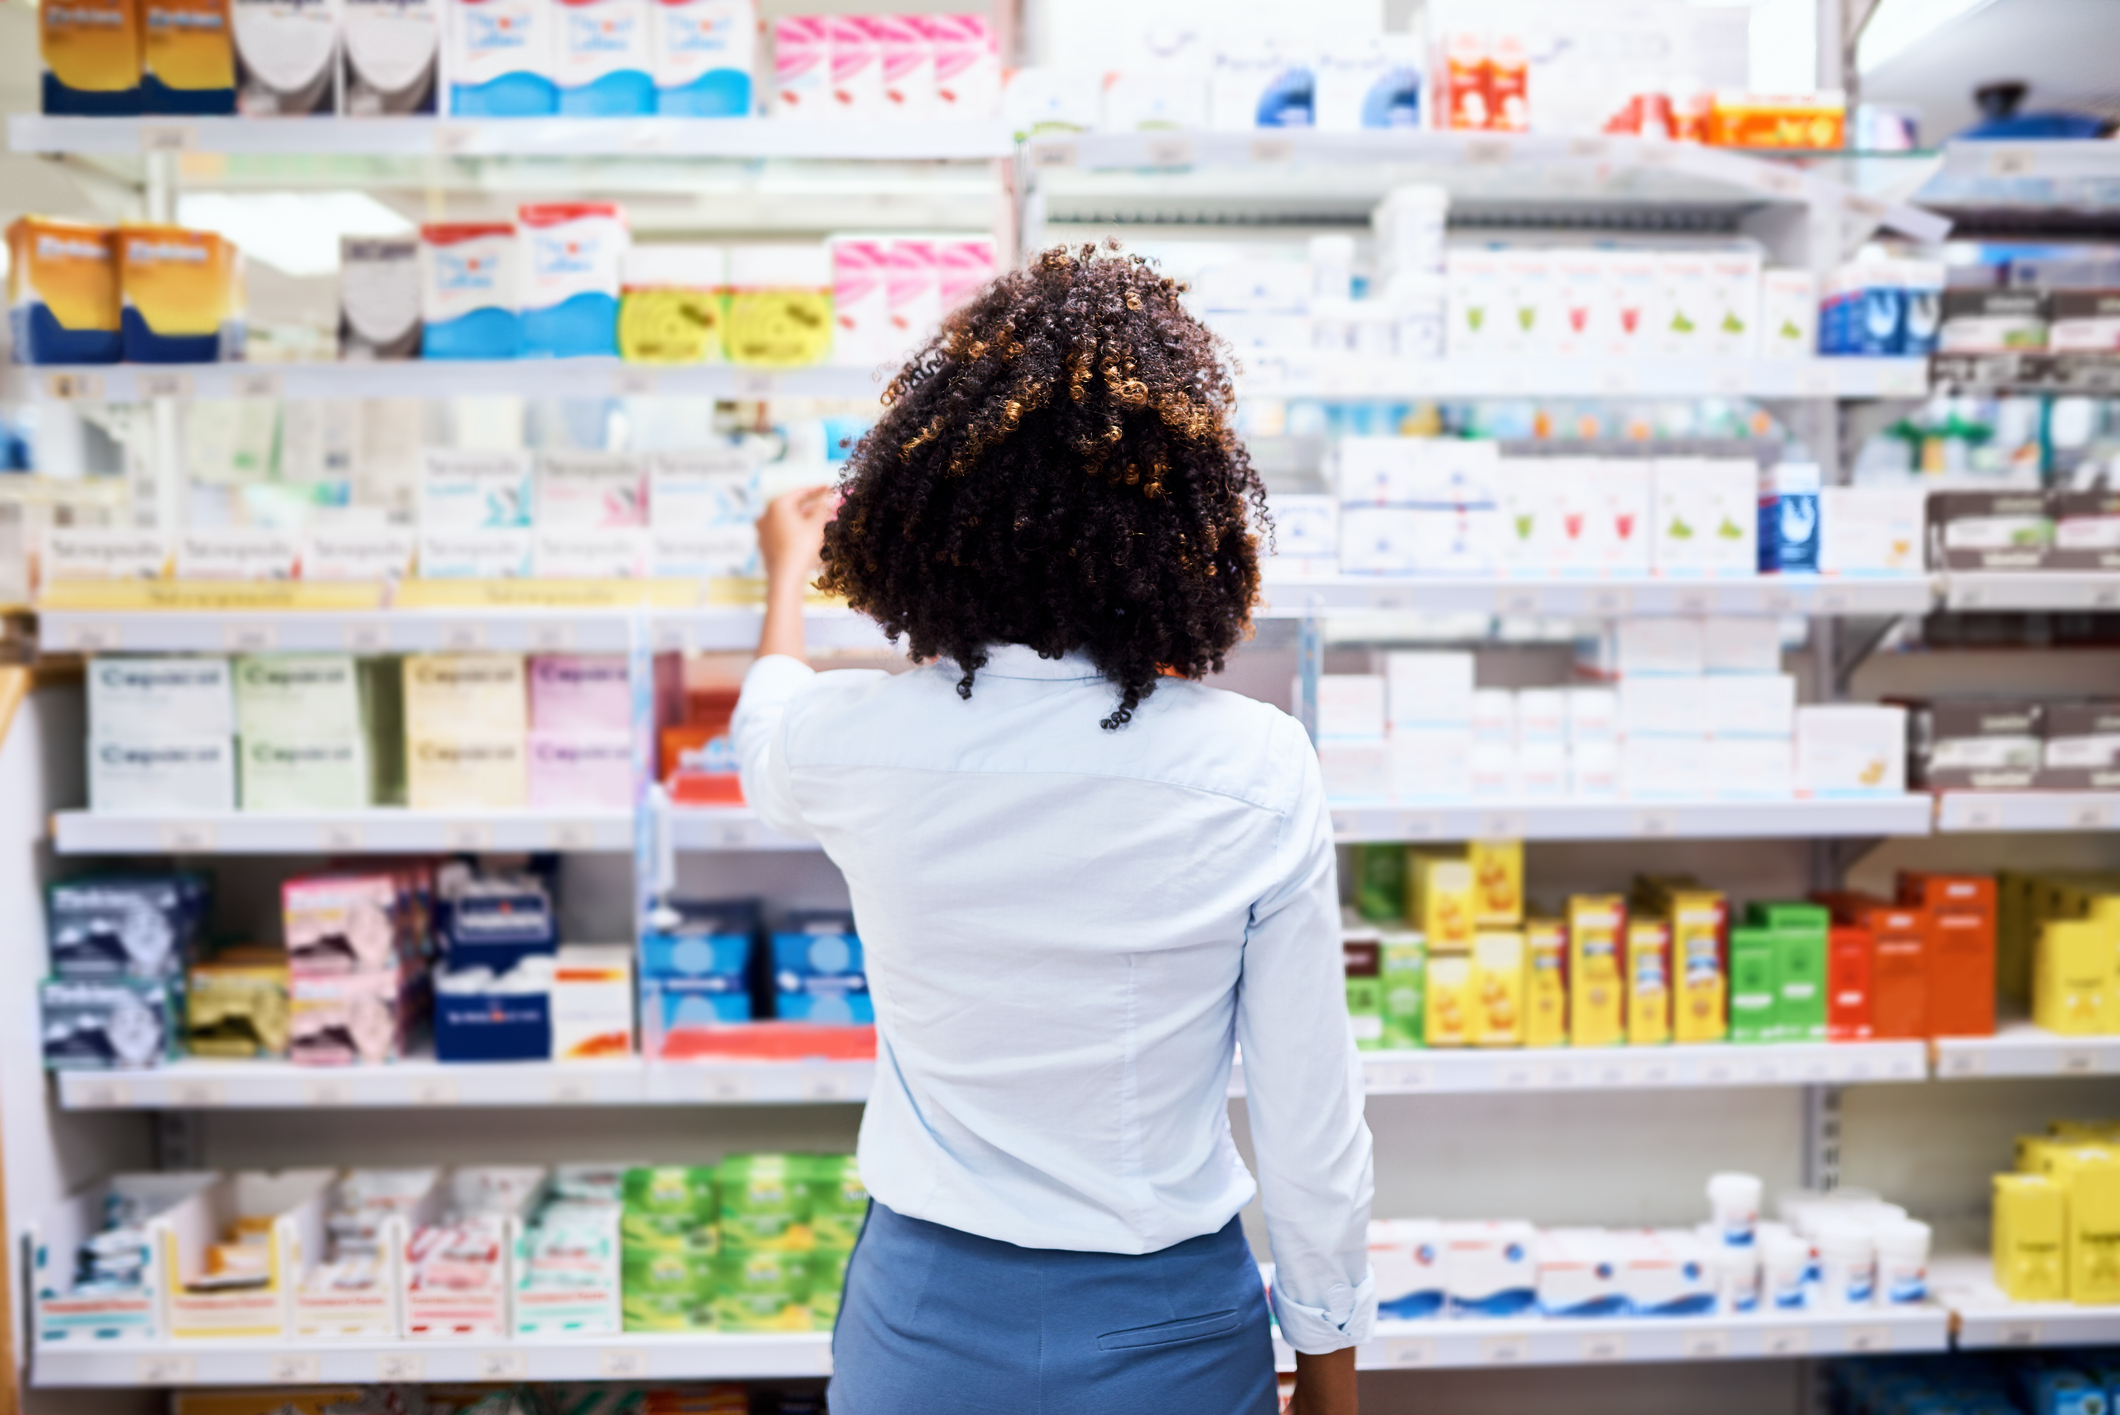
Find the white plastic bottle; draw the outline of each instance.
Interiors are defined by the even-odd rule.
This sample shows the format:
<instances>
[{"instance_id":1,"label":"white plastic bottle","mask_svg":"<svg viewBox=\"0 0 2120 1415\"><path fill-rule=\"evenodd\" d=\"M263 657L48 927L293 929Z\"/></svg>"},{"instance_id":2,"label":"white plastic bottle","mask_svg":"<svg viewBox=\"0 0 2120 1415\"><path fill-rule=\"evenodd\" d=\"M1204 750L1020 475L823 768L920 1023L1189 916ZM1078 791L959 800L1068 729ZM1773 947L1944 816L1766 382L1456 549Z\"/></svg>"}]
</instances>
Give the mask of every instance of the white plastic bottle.
<instances>
[{"instance_id":1,"label":"white plastic bottle","mask_svg":"<svg viewBox=\"0 0 2120 1415\"><path fill-rule=\"evenodd\" d=\"M1919 1303L1927 1297L1927 1266L1932 1236L1930 1225L1908 1219L1881 1225L1875 1232L1876 1262L1876 1284L1879 1301L1887 1306Z\"/></svg>"},{"instance_id":2,"label":"white plastic bottle","mask_svg":"<svg viewBox=\"0 0 2120 1415\"><path fill-rule=\"evenodd\" d=\"M1778 1311L1802 1310L1809 1304L1805 1279L1811 1256L1811 1243L1780 1227L1762 1232L1760 1236L1762 1267L1762 1304Z\"/></svg>"},{"instance_id":3,"label":"white plastic bottle","mask_svg":"<svg viewBox=\"0 0 2120 1415\"><path fill-rule=\"evenodd\" d=\"M1711 1208L1713 1225L1720 1241L1726 1246L1749 1247L1755 1243L1763 1185L1758 1176L1734 1172L1712 1174L1707 1184L1707 1195Z\"/></svg>"},{"instance_id":4,"label":"white plastic bottle","mask_svg":"<svg viewBox=\"0 0 2120 1415\"><path fill-rule=\"evenodd\" d=\"M1819 1258L1818 1297L1821 1307L1836 1308L1869 1306L1875 1299L1876 1248L1870 1229L1856 1222L1827 1221L1820 1224L1814 1236Z\"/></svg>"}]
</instances>

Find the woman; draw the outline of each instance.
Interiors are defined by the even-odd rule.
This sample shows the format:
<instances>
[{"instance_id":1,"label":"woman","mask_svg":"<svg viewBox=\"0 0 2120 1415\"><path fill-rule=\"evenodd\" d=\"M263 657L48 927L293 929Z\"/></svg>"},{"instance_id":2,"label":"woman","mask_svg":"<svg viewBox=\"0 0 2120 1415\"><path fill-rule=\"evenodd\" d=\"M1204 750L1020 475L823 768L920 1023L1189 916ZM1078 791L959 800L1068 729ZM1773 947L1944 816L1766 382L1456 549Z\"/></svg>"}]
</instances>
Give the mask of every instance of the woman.
<instances>
[{"instance_id":1,"label":"woman","mask_svg":"<svg viewBox=\"0 0 2120 1415\"><path fill-rule=\"evenodd\" d=\"M1270 706L1200 684L1250 628L1265 494L1230 424L1232 389L1210 335L1148 263L1085 249L1047 252L955 313L889 387L883 417L855 450L842 484L776 499L759 523L769 597L759 657L747 675L733 726L746 797L774 829L819 842L848 879L878 1018L878 1073L861 1127L860 1169L875 1203L847 1272L829 1400L835 1415L1266 1415L1277 1409L1266 1300L1236 1215L1259 1192L1276 1265L1271 1306L1298 1359L1296 1412L1354 1415L1354 1352L1375 1314L1365 1243L1373 1176L1358 1063L1345 1015L1334 850L1315 756L1298 723ZM908 640L914 671L813 673L802 661L803 587L821 553L821 585ZM1241 1044L1257 1185L1230 1140L1226 1099L1234 1041Z\"/></svg>"}]
</instances>

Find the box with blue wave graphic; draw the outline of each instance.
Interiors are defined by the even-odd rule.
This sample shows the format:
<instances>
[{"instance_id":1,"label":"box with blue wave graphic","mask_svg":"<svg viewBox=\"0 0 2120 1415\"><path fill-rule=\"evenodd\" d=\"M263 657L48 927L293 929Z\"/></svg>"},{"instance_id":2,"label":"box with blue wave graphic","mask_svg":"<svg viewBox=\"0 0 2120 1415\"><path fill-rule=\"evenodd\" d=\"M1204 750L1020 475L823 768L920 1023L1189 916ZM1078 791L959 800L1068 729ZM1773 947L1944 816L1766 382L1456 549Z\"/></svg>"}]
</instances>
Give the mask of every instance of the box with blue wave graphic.
<instances>
[{"instance_id":1,"label":"box with blue wave graphic","mask_svg":"<svg viewBox=\"0 0 2120 1415\"><path fill-rule=\"evenodd\" d=\"M643 1030L653 1054L657 1038L684 1028L746 1023L752 1020L752 962L760 925L760 903L752 899L714 901L670 899L659 904L649 913L649 926L642 936L640 967Z\"/></svg>"},{"instance_id":2,"label":"box with blue wave graphic","mask_svg":"<svg viewBox=\"0 0 2120 1415\"><path fill-rule=\"evenodd\" d=\"M863 951L852 914L843 910L809 910L792 912L773 933L771 943L775 1014L781 1020L833 1024L873 1024L874 1010L866 979Z\"/></svg>"},{"instance_id":3,"label":"box with blue wave graphic","mask_svg":"<svg viewBox=\"0 0 2120 1415\"><path fill-rule=\"evenodd\" d=\"M608 203L542 203L520 206L517 219L522 241L521 353L526 357L616 356L620 265L629 241L623 209Z\"/></svg>"}]
</instances>

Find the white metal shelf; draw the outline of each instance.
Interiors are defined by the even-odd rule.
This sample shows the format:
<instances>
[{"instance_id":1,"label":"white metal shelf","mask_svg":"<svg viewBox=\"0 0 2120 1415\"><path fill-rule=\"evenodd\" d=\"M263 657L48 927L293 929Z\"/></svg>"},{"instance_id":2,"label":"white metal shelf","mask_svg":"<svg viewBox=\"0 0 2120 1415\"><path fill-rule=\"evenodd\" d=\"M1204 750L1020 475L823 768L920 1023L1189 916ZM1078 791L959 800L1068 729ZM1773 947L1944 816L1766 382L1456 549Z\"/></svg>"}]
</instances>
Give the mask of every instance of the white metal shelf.
<instances>
[{"instance_id":1,"label":"white metal shelf","mask_svg":"<svg viewBox=\"0 0 2120 1415\"><path fill-rule=\"evenodd\" d=\"M1952 610L2025 611L2120 610L2120 572L2054 570L2026 572L1994 572L1952 571L1940 575L1944 607Z\"/></svg>"},{"instance_id":2,"label":"white metal shelf","mask_svg":"<svg viewBox=\"0 0 2120 1415\"><path fill-rule=\"evenodd\" d=\"M1938 1305L1903 1308L1858 1308L1849 1310L1705 1315L1696 1317L1583 1319L1530 1316L1471 1320L1379 1321L1373 1338L1358 1349L1357 1367L1370 1370L1526 1366L1553 1366L1744 1359L1772 1359L1945 1350L1949 1342L1949 1314ZM1277 1341L1277 1357L1284 1367L1293 1366L1291 1351Z\"/></svg>"},{"instance_id":3,"label":"white metal shelf","mask_svg":"<svg viewBox=\"0 0 2120 1415\"><path fill-rule=\"evenodd\" d=\"M1758 1086L1921 1082L1927 1077L1927 1045L1919 1040L1845 1043L1696 1044L1586 1049L1417 1050L1363 1053L1361 1059L1368 1095L1496 1093L1512 1091L1675 1089ZM1241 1070L1232 1088L1241 1089Z\"/></svg>"},{"instance_id":4,"label":"white metal shelf","mask_svg":"<svg viewBox=\"0 0 2120 1415\"><path fill-rule=\"evenodd\" d=\"M30 1354L31 1384L40 1387L290 1386L357 1383L719 1379L820 1377L831 1373L829 1333L702 1333L626 1333L592 1337L546 1336L523 1340L279 1341L206 1341L161 1343L152 1347L89 1344L75 1349L39 1347Z\"/></svg>"},{"instance_id":5,"label":"white metal shelf","mask_svg":"<svg viewBox=\"0 0 2120 1415\"><path fill-rule=\"evenodd\" d=\"M1502 838L1561 840L1916 836L1930 834L1931 798L1924 794L1857 798L1758 800L1595 801L1555 800L1468 802L1397 806L1345 806L1332 809L1335 838L1343 843Z\"/></svg>"},{"instance_id":6,"label":"white metal shelf","mask_svg":"<svg viewBox=\"0 0 2120 1415\"><path fill-rule=\"evenodd\" d=\"M673 806L667 815L675 850L697 852L817 850L816 842L785 836L768 828L750 807Z\"/></svg>"},{"instance_id":7,"label":"white metal shelf","mask_svg":"<svg viewBox=\"0 0 2120 1415\"><path fill-rule=\"evenodd\" d=\"M156 398L370 399L510 395L534 397L665 396L743 400L783 397L861 400L879 399L883 386L877 368L823 365L773 370L728 364L646 365L605 357L502 360L400 360L294 363L121 364L13 367L0 376L0 397L23 402L125 402Z\"/></svg>"},{"instance_id":8,"label":"white metal shelf","mask_svg":"<svg viewBox=\"0 0 2120 1415\"><path fill-rule=\"evenodd\" d=\"M858 1103L867 1097L873 1075L873 1061L796 1061L700 1060L658 1063L635 1057L598 1061L454 1064L422 1059L384 1065L321 1067L274 1061L226 1061L187 1059L149 1070L59 1072L56 1077L60 1105L70 1111L111 1110L381 1109L474 1107L497 1108L634 1105Z\"/></svg>"},{"instance_id":9,"label":"white metal shelf","mask_svg":"<svg viewBox=\"0 0 2120 1415\"><path fill-rule=\"evenodd\" d=\"M1508 359L1455 357L1421 361L1264 350L1239 354L1244 373L1237 383L1240 397L1293 398L1384 397L1707 397L1875 399L1927 396L1931 383L1926 359L1853 358L1767 359L1718 357L1630 360L1528 356Z\"/></svg>"},{"instance_id":10,"label":"white metal shelf","mask_svg":"<svg viewBox=\"0 0 2120 1415\"><path fill-rule=\"evenodd\" d=\"M2024 1303L2011 1300L1994 1284L1992 1258L1978 1254L1947 1254L1931 1259L1930 1284L1936 1300L1952 1312L1956 1346L1963 1349L2032 1348L2120 1343L2120 1305L2079 1305L2067 1302Z\"/></svg>"},{"instance_id":11,"label":"white metal shelf","mask_svg":"<svg viewBox=\"0 0 2120 1415\"><path fill-rule=\"evenodd\" d=\"M2078 791L1945 791L1937 796L1936 830L1940 833L2102 831L2120 824L2120 792Z\"/></svg>"},{"instance_id":12,"label":"white metal shelf","mask_svg":"<svg viewBox=\"0 0 2120 1415\"><path fill-rule=\"evenodd\" d=\"M2007 1077L2112 1075L2120 1072L2120 1036L2065 1036L2046 1031L2026 1021L2004 1022L1992 1037L1937 1038L1935 1042L1935 1075L1943 1080Z\"/></svg>"},{"instance_id":13,"label":"white metal shelf","mask_svg":"<svg viewBox=\"0 0 2120 1415\"><path fill-rule=\"evenodd\" d=\"M420 118L79 117L16 115L9 120L9 146L14 152L99 155L194 151L246 155L456 157L670 157L855 161L975 160L1009 157L1016 146L1006 126L998 122L945 121L849 122L730 118Z\"/></svg>"},{"instance_id":14,"label":"white metal shelf","mask_svg":"<svg viewBox=\"0 0 2120 1415\"><path fill-rule=\"evenodd\" d=\"M382 808L339 812L256 812L140 814L100 814L84 810L60 811L53 818L55 847L61 855L197 855L220 854L279 855L493 851L623 852L633 848L633 816L628 811L547 811L441 812Z\"/></svg>"},{"instance_id":15,"label":"white metal shelf","mask_svg":"<svg viewBox=\"0 0 2120 1415\"><path fill-rule=\"evenodd\" d=\"M1299 579L1267 578L1261 617L1288 618L1319 612L1351 611L1465 613L1539 617L1610 617L1632 615L1892 615L1926 613L1932 602L1932 586L1926 575L1861 578L1790 574L1723 579L1682 579L1642 575L1521 578L1357 575Z\"/></svg>"}]
</instances>

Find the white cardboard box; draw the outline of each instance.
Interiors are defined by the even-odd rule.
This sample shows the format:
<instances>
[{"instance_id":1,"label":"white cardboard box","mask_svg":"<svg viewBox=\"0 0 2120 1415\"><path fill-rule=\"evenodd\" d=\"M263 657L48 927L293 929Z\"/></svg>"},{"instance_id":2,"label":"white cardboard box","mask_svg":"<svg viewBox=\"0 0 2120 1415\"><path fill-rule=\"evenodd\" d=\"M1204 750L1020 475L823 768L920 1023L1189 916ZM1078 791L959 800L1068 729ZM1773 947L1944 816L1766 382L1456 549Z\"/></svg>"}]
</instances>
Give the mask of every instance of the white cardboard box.
<instances>
[{"instance_id":1,"label":"white cardboard box","mask_svg":"<svg viewBox=\"0 0 2120 1415\"><path fill-rule=\"evenodd\" d=\"M1796 712L1796 787L1799 794L1809 796L1899 794L1905 790L1906 710L1899 707L1872 705L1815 704L1799 707Z\"/></svg>"},{"instance_id":2,"label":"white cardboard box","mask_svg":"<svg viewBox=\"0 0 2120 1415\"><path fill-rule=\"evenodd\" d=\"M1448 726L1469 728L1473 718L1475 683L1475 657L1472 653L1448 651L1390 651L1384 656L1390 726L1394 734L1410 726Z\"/></svg>"}]
</instances>

